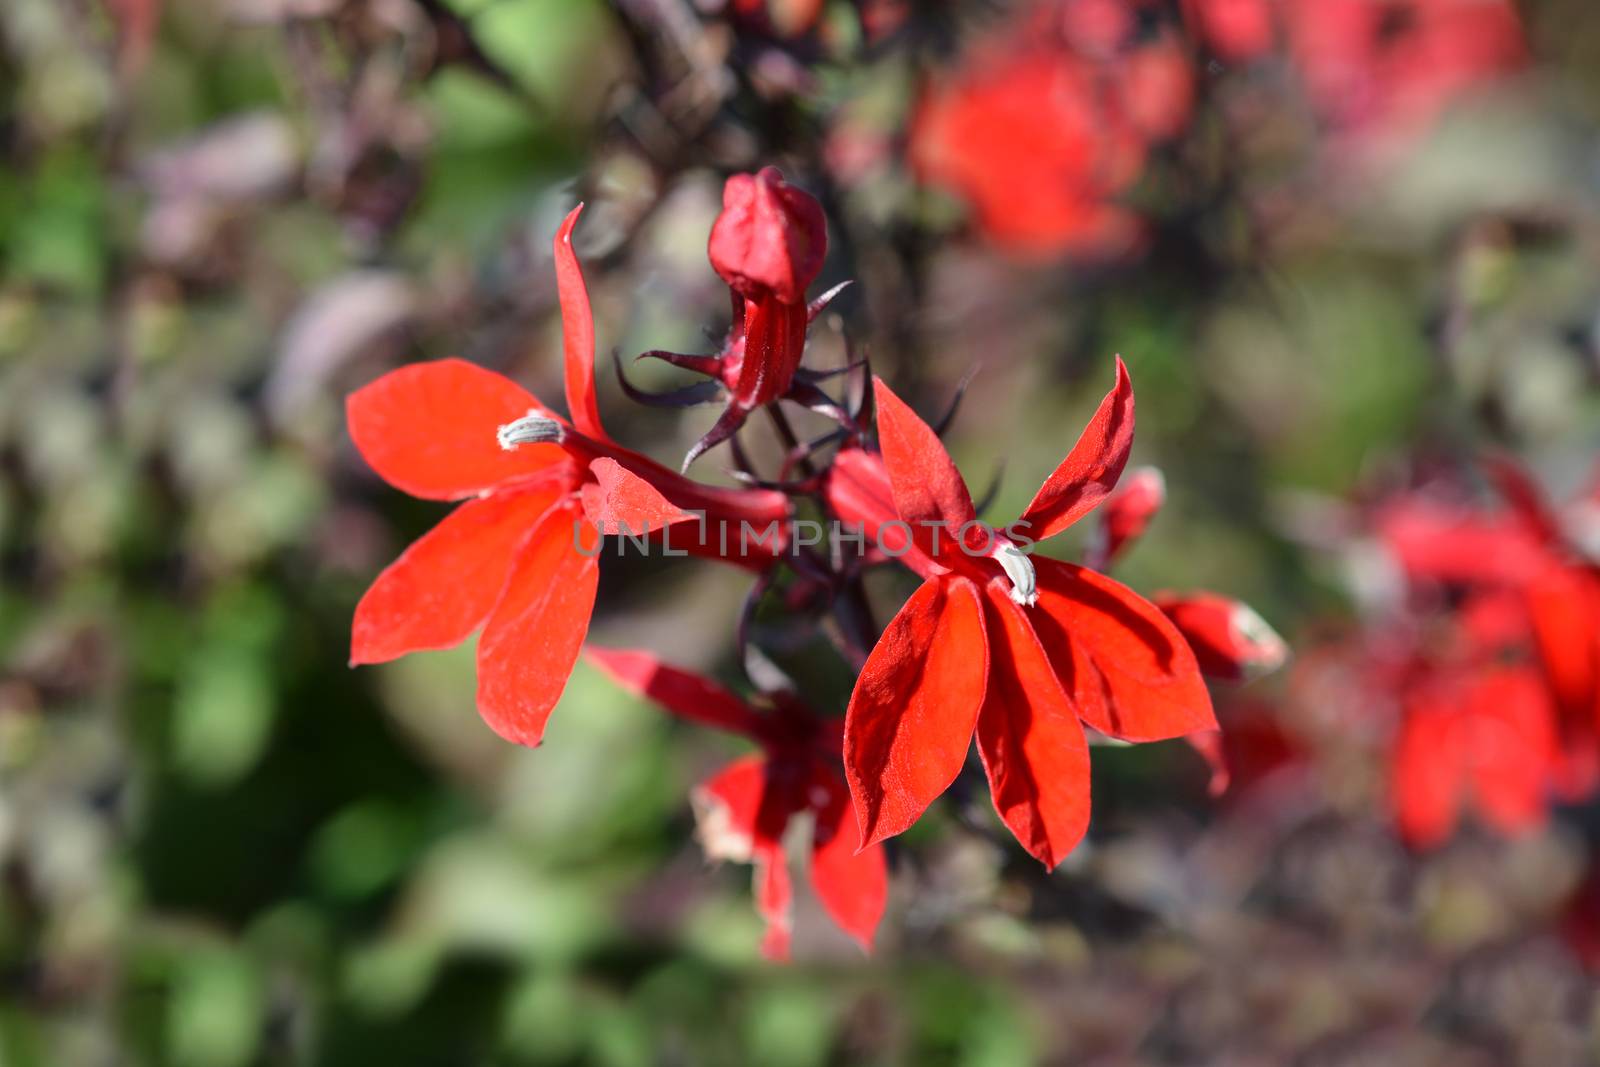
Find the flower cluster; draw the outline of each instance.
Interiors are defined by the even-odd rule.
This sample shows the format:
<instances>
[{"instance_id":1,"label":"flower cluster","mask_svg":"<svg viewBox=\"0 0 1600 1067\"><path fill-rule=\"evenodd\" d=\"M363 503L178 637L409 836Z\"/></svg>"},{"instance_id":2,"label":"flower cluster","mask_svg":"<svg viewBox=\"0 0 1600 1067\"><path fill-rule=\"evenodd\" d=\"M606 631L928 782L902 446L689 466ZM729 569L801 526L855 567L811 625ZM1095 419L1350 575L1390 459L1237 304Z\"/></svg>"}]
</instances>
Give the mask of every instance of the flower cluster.
<instances>
[{"instance_id":1,"label":"flower cluster","mask_svg":"<svg viewBox=\"0 0 1600 1067\"><path fill-rule=\"evenodd\" d=\"M1512 836L1542 826L1552 805L1586 800L1600 787L1600 653L1595 641L1600 615L1600 574L1593 555L1594 491L1563 508L1553 507L1527 473L1501 456L1483 464L1501 499L1495 504L1476 503L1453 479L1391 496L1372 509L1367 525L1382 551L1387 579L1378 582L1374 618L1339 655L1359 690L1352 702L1390 716L1390 799L1400 837L1418 849L1437 846L1452 836L1466 811L1491 830Z\"/></svg>"},{"instance_id":2,"label":"flower cluster","mask_svg":"<svg viewBox=\"0 0 1600 1067\"><path fill-rule=\"evenodd\" d=\"M1399 143L1424 131L1448 106L1475 88L1521 70L1527 54L1515 5L1506 0L1183 0L1176 17L1153 0L1037 0L1001 24L976 34L952 65L929 79L920 96L907 147L907 163L921 181L957 195L969 205L976 228L996 247L1018 258L1116 255L1138 246L1146 228L1130 197L1160 149L1187 131L1197 99L1227 67L1269 66L1305 97L1305 110L1340 148ZM1249 107L1255 125L1273 100Z\"/></svg>"},{"instance_id":3,"label":"flower cluster","mask_svg":"<svg viewBox=\"0 0 1600 1067\"><path fill-rule=\"evenodd\" d=\"M784 848L788 828L802 821L810 827L809 879L828 914L863 946L870 946L888 894L883 840L905 831L961 774L974 741L1000 820L1046 868L1058 865L1089 827L1090 738L1142 742L1189 736L1211 754L1216 724L1203 675L1236 680L1281 662L1286 649L1253 611L1215 594L1142 596L1102 573L1142 532L1165 498L1161 474L1147 468L1122 479L1134 437L1134 389L1120 358L1115 383L1082 434L1018 519L1002 529L985 523L936 432L880 379L853 404L824 392L825 374L802 369L807 326L822 301L806 302L826 255L822 208L771 168L729 178L708 255L733 295L733 325L718 355L647 354L711 375L727 404L689 460L736 434L752 411L766 409L785 428L780 403L799 403L836 419L839 430L811 446L797 445L777 476L763 478L733 441L743 487L702 485L614 441L601 423L594 382L594 327L584 278L570 242L580 211L569 214L553 245L564 337L565 418L508 379L456 359L393 370L350 397L347 416L357 449L387 482L415 496L462 503L378 577L355 611L351 661L368 664L458 643L480 627L477 707L488 725L514 743L538 744L583 646L595 600L600 538L616 533L677 538L688 550L756 573L752 604L789 572L788 604L839 613L859 675L843 718L815 708L787 685L768 684L747 701L707 678L664 664L648 652L590 649L592 661L622 686L686 720L719 728L758 746L694 790L706 853L754 865L758 909L768 924L767 953L788 954L793 890ZM869 625L863 570L893 564L923 580L880 633ZM819 507L836 526L857 531L862 551L817 553L797 532L799 504ZM1083 566L1037 555L1033 548L1100 508L1100 522ZM753 541L744 534L756 525L776 531Z\"/></svg>"}]
</instances>

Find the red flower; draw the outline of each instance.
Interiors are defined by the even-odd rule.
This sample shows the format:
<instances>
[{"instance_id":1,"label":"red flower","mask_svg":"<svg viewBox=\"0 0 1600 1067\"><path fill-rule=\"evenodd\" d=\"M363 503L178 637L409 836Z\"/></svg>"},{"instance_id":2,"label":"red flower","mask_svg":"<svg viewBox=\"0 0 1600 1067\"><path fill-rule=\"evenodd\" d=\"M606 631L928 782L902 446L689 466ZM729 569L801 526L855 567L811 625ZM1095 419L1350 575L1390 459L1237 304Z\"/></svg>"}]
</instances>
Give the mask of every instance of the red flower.
<instances>
[{"instance_id":1,"label":"red flower","mask_svg":"<svg viewBox=\"0 0 1600 1067\"><path fill-rule=\"evenodd\" d=\"M1395 813L1401 836L1419 849L1436 845L1451 836L1464 803L1470 799L1487 826L1512 835L1543 824L1556 742L1548 696L1537 671L1510 665L1487 664L1467 671L1444 671L1412 687L1405 699L1405 715L1397 740L1393 764Z\"/></svg>"},{"instance_id":2,"label":"red flower","mask_svg":"<svg viewBox=\"0 0 1600 1067\"><path fill-rule=\"evenodd\" d=\"M1137 40L1133 7L1125 0L1067 0L1041 6L1020 22L972 48L960 68L930 88L920 102L911 127L910 161L921 180L956 192L971 204L978 226L996 245L1023 257L1048 257L1066 252L1111 253L1131 248L1140 233L1136 217L1116 202L1141 174L1151 141L1173 136L1187 120L1192 102L1192 76L1187 59L1171 37Z\"/></svg>"},{"instance_id":3,"label":"red flower","mask_svg":"<svg viewBox=\"0 0 1600 1067\"><path fill-rule=\"evenodd\" d=\"M1404 134L1428 122L1465 90L1522 67L1527 56L1516 8L1507 0L1290 0L1285 11L1291 53L1319 111L1338 128L1360 127Z\"/></svg>"},{"instance_id":4,"label":"red flower","mask_svg":"<svg viewBox=\"0 0 1600 1067\"><path fill-rule=\"evenodd\" d=\"M1096 570L1107 570L1125 548L1142 536L1151 520L1164 504L1166 492L1164 475L1156 467L1144 467L1129 473L1099 510L1099 523L1085 555L1085 565Z\"/></svg>"},{"instance_id":5,"label":"red flower","mask_svg":"<svg viewBox=\"0 0 1600 1067\"><path fill-rule=\"evenodd\" d=\"M881 845L862 846L846 786L838 771L840 745L839 722L820 719L788 694L773 695L774 712L760 713L708 679L663 664L646 652L590 649L590 658L628 691L650 698L680 717L738 734L759 744L764 752L735 760L695 790L694 800L702 842L711 857L753 864L757 908L768 925L762 951L771 958L787 958L792 927L792 890L782 841L793 819L805 815L813 819L809 876L820 902L838 925L869 952L887 897L887 869Z\"/></svg>"},{"instance_id":6,"label":"red flower","mask_svg":"<svg viewBox=\"0 0 1600 1067\"><path fill-rule=\"evenodd\" d=\"M348 397L347 412L352 438L369 465L390 484L418 498L465 501L383 572L357 605L352 632L351 664L384 662L413 651L449 647L483 627L478 653L478 709L493 730L515 743L537 744L576 660L593 608L598 566L598 537L603 532L659 530L674 523L682 548L758 567L782 548L782 533L766 541L723 535L727 527L784 525L789 507L782 493L702 487L611 440L600 423L593 385L594 337L588 295L569 240L581 208L569 214L555 240L555 255L564 334L566 395L573 416L570 425L512 381L457 359L420 364L393 371Z\"/></svg>"},{"instance_id":7,"label":"red flower","mask_svg":"<svg viewBox=\"0 0 1600 1067\"><path fill-rule=\"evenodd\" d=\"M1186 18L1200 36L1221 59L1232 62L1248 61L1272 50L1276 34L1272 7L1269 0L1183 0L1183 10Z\"/></svg>"},{"instance_id":8,"label":"red flower","mask_svg":"<svg viewBox=\"0 0 1600 1067\"><path fill-rule=\"evenodd\" d=\"M657 350L643 354L713 377L725 387L730 401L716 424L689 452L683 463L684 470L705 451L728 438L742 426L750 412L784 397L833 413L832 402L808 381L796 381L810 321L839 290L835 288L808 307L805 292L821 271L827 248L825 219L820 205L808 193L787 184L776 167L767 167L755 175L733 175L725 184L723 209L712 228L707 251L714 269L730 285L734 318L722 351L716 355L687 355Z\"/></svg>"},{"instance_id":9,"label":"red flower","mask_svg":"<svg viewBox=\"0 0 1600 1067\"><path fill-rule=\"evenodd\" d=\"M1200 592L1186 595L1159 592L1152 600L1177 628L1193 651L1202 675L1227 681L1242 681L1279 669L1288 658L1288 648L1281 637L1249 605L1214 593Z\"/></svg>"},{"instance_id":10,"label":"red flower","mask_svg":"<svg viewBox=\"0 0 1600 1067\"><path fill-rule=\"evenodd\" d=\"M1062 531L1101 502L1113 488L1126 462L1133 434L1133 393L1120 359L1117 382L1072 450L1006 534L978 523L968 489L937 437L881 380L876 381L879 436L896 514L918 551L903 558L926 579L886 628L860 674L847 711L844 750L846 773L865 841L874 843L905 830L959 773L975 733L997 810L1020 842L1048 868L1060 862L1087 830L1089 759L1081 721L1108 735L1134 741L1158 740L1216 726L1210 701L1190 650L1172 624L1148 601L1095 571L1025 553L1016 538L1045 539Z\"/></svg>"}]
</instances>

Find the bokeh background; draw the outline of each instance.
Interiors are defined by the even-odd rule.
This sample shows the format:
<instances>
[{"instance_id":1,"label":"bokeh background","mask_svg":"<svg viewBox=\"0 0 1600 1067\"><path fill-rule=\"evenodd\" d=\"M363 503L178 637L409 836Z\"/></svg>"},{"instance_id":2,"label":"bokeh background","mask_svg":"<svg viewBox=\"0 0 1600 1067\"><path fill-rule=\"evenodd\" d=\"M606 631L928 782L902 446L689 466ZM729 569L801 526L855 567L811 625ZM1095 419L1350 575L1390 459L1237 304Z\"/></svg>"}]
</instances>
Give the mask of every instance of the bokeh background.
<instances>
[{"instance_id":1,"label":"bokeh background","mask_svg":"<svg viewBox=\"0 0 1600 1067\"><path fill-rule=\"evenodd\" d=\"M1025 16L996 3L692 0L8 0L0 6L0 1065L244 1067L251 1064L1584 1064L1600 1058L1600 1005L1574 942L1573 895L1580 892L1600 809L1568 807L1512 840L1468 822L1445 846L1410 850L1396 837L1385 769L1394 722L1324 652L1362 624L1382 552L1363 535L1361 503L1408 484L1420 467L1464 467L1485 448L1517 454L1557 496L1579 487L1600 442L1600 8L1588 0L1529 0L1506 8L1521 39L1445 36L1377 69L1356 50L1318 59L1335 30L1236 59L1240 42L1197 30L1196 4L1137 4L1139 42L1162 41L1182 60L1124 178L1092 186L1128 214L1092 240L1043 239L1029 162L1052 150L1047 120L999 145L959 141L953 151L1003 192L988 216L977 195L918 163L910 135L928 89ZM579 666L541 750L518 750L476 718L471 646L352 671L346 665L351 609L373 575L441 515L382 486L352 451L341 400L385 369L458 354L560 396L558 324L549 240L577 199L590 203L577 239L591 279L602 352L695 348L727 323L703 247L726 174L775 163L824 202L831 256L819 286L856 279L812 335L814 365L839 365L848 348L932 418L975 370L950 448L976 487L1003 467L995 516L1016 515L1127 359L1139 394L1136 460L1165 470L1170 502L1118 575L1137 589L1209 588L1248 600L1299 650L1297 662L1217 700L1251 757L1214 799L1205 766L1183 743L1097 749L1090 839L1054 874L1045 874L998 825L982 788L958 789L893 846L893 887L877 950L869 959L801 899L794 963L760 960L748 869L702 859L686 798L691 785L740 750L734 741L693 731ZM593 639L655 651L743 686L731 632L748 578L698 561L607 560ZM767 610L756 641L823 709L842 713L851 673L815 627ZM626 442L672 464L715 418L630 407L606 369L606 419ZM982 104L976 126L1004 142L1004 102ZM673 385L677 372L641 366L629 373L646 387ZM873 587L884 612L908 587L892 574ZM1384 94L1420 93L1430 102L1397 117ZM714 452L696 470L712 479L728 464Z\"/></svg>"}]
</instances>

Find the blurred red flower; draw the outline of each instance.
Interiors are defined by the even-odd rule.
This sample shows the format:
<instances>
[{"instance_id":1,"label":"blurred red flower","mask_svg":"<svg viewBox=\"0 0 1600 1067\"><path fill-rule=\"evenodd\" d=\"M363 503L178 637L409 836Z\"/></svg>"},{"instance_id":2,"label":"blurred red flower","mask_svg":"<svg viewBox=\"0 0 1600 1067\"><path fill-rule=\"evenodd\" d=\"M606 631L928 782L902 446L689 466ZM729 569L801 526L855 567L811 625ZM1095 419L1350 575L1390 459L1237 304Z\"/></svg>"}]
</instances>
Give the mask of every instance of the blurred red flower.
<instances>
[{"instance_id":1,"label":"blurred red flower","mask_svg":"<svg viewBox=\"0 0 1600 1067\"><path fill-rule=\"evenodd\" d=\"M887 897L887 867L881 845L862 847L847 788L839 772L840 720L823 720L786 693L772 695L773 711L760 713L711 680L664 664L646 652L590 649L588 657L627 690L650 699L684 719L719 728L758 743L764 752L736 760L695 789L694 802L703 846L710 857L753 864L757 908L768 926L762 952L772 959L788 958L792 928L792 891L783 840L792 821L805 815L812 819L809 878L821 904L839 926L869 952Z\"/></svg>"},{"instance_id":2,"label":"blurred red flower","mask_svg":"<svg viewBox=\"0 0 1600 1067\"><path fill-rule=\"evenodd\" d=\"M1192 105L1192 75L1187 57L1172 35L1141 35L1135 0L1060 0L1040 6L971 47L958 66L926 88L911 125L909 162L922 181L951 190L970 203L979 229L998 246L1022 257L1050 257L1066 252L1115 253L1133 246L1141 230L1135 215L1116 201L1140 177L1152 142L1172 136L1186 124Z\"/></svg>"},{"instance_id":3,"label":"blurred red flower","mask_svg":"<svg viewBox=\"0 0 1600 1067\"><path fill-rule=\"evenodd\" d=\"M926 579L886 628L862 670L847 710L844 747L846 773L865 840L872 843L906 830L959 773L975 733L997 811L1018 840L1048 868L1058 864L1086 832L1089 813L1089 757L1082 722L1112 737L1135 741L1159 740L1215 727L1210 701L1189 648L1173 625L1148 601L1096 571L1025 553L1019 545L1054 536L1094 508L1111 492L1126 463L1135 424L1132 385L1119 358L1116 382L1073 449L1006 533L977 521L968 489L934 432L883 383L876 380L879 436L894 510L886 518L870 480L832 498L842 519L904 532L913 549L900 558Z\"/></svg>"},{"instance_id":4,"label":"blurred red flower","mask_svg":"<svg viewBox=\"0 0 1600 1067\"><path fill-rule=\"evenodd\" d=\"M478 653L478 708L488 725L508 740L534 746L565 686L587 630L596 592L599 536L605 532L643 532L678 524L680 548L759 568L781 549L789 504L781 492L703 487L612 441L600 423L593 384L594 335L587 290L569 239L581 208L568 215L554 242L564 335L566 395L572 414L570 425L510 379L456 359L415 365L387 374L348 397L347 414L352 439L367 462L388 483L418 498L465 501L382 572L357 606L352 629L351 664L378 663L415 651L453 646L483 627ZM747 520L759 529L776 522L781 535L768 539L722 538L721 531Z\"/></svg>"}]
</instances>

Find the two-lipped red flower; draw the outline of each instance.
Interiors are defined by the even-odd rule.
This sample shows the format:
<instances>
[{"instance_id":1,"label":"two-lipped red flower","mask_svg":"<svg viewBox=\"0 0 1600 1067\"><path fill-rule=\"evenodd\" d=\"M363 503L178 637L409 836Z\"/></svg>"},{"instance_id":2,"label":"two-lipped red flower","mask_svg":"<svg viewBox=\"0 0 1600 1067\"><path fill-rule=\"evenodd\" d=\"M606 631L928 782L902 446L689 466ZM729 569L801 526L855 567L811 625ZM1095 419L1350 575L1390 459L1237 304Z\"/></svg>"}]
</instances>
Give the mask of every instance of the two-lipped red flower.
<instances>
[{"instance_id":1,"label":"two-lipped red flower","mask_svg":"<svg viewBox=\"0 0 1600 1067\"><path fill-rule=\"evenodd\" d=\"M910 127L909 161L921 180L957 194L971 205L976 224L990 241L1010 253L1029 259L1069 253L1120 253L1138 241L1138 217L1117 201L1140 176L1152 143L1173 136L1187 121L1192 105L1192 73L1187 59L1173 35L1141 33L1135 0L1053 0L970 47L960 66L927 87Z\"/></svg>"},{"instance_id":2,"label":"two-lipped red flower","mask_svg":"<svg viewBox=\"0 0 1600 1067\"><path fill-rule=\"evenodd\" d=\"M763 752L737 759L696 788L693 796L703 845L710 857L753 864L756 906L768 926L762 949L770 958L788 958L792 928L793 893L783 841L790 824L804 816L811 820L809 878L821 904L839 926L869 952L887 897L887 869L882 847L875 844L863 849L844 780L840 774L840 720L823 720L786 692L771 695L771 711L756 710L711 680L664 664L646 652L590 649L588 657L627 690L651 699L679 717L737 734L760 745Z\"/></svg>"},{"instance_id":3,"label":"two-lipped red flower","mask_svg":"<svg viewBox=\"0 0 1600 1067\"><path fill-rule=\"evenodd\" d=\"M713 267L730 288L733 320L722 350L717 355L689 355L656 350L644 354L709 376L723 385L729 401L718 421L686 455L684 469L703 453L736 433L751 412L785 397L831 410L831 402L811 383L797 378L809 323L838 291L837 287L808 306L805 292L820 272L827 252L826 224L821 205L807 193L787 183L777 168L768 166L755 175L737 174L725 182L723 208L711 230L707 251Z\"/></svg>"},{"instance_id":4,"label":"two-lipped red flower","mask_svg":"<svg viewBox=\"0 0 1600 1067\"><path fill-rule=\"evenodd\" d=\"M1059 863L1083 836L1089 817L1089 760L1083 723L1115 738L1134 741L1162 740L1215 726L1210 700L1189 647L1168 619L1141 596L1093 570L1025 553L1024 545L1056 535L1094 508L1114 487L1131 449L1135 411L1131 383L1119 359L1116 383L1067 457L1045 483L1018 521L998 532L977 520L968 488L934 432L883 383L876 380L879 440L894 510L886 520L870 484L843 483L829 492L830 505L842 519L877 528L884 543L925 580L889 624L862 669L846 715L844 762L864 840L871 844L907 829L960 772L975 734L997 811L1024 847L1049 868ZM885 534L904 532L898 549Z\"/></svg>"},{"instance_id":5,"label":"two-lipped red flower","mask_svg":"<svg viewBox=\"0 0 1600 1067\"><path fill-rule=\"evenodd\" d=\"M780 492L703 487L614 442L600 423L593 382L594 336L588 294L570 239L581 208L568 215L555 240L570 424L508 378L455 359L415 365L387 374L348 397L347 412L351 436L364 458L386 482L418 498L464 501L385 570L358 603L352 629L351 664L380 663L414 651L454 646L480 627L477 708L494 731L517 743L536 745L576 661L593 610L601 533L657 531L672 525L680 548L759 568L782 548L789 504ZM744 522L762 531L775 522L776 536L764 539L725 535Z\"/></svg>"}]
</instances>

